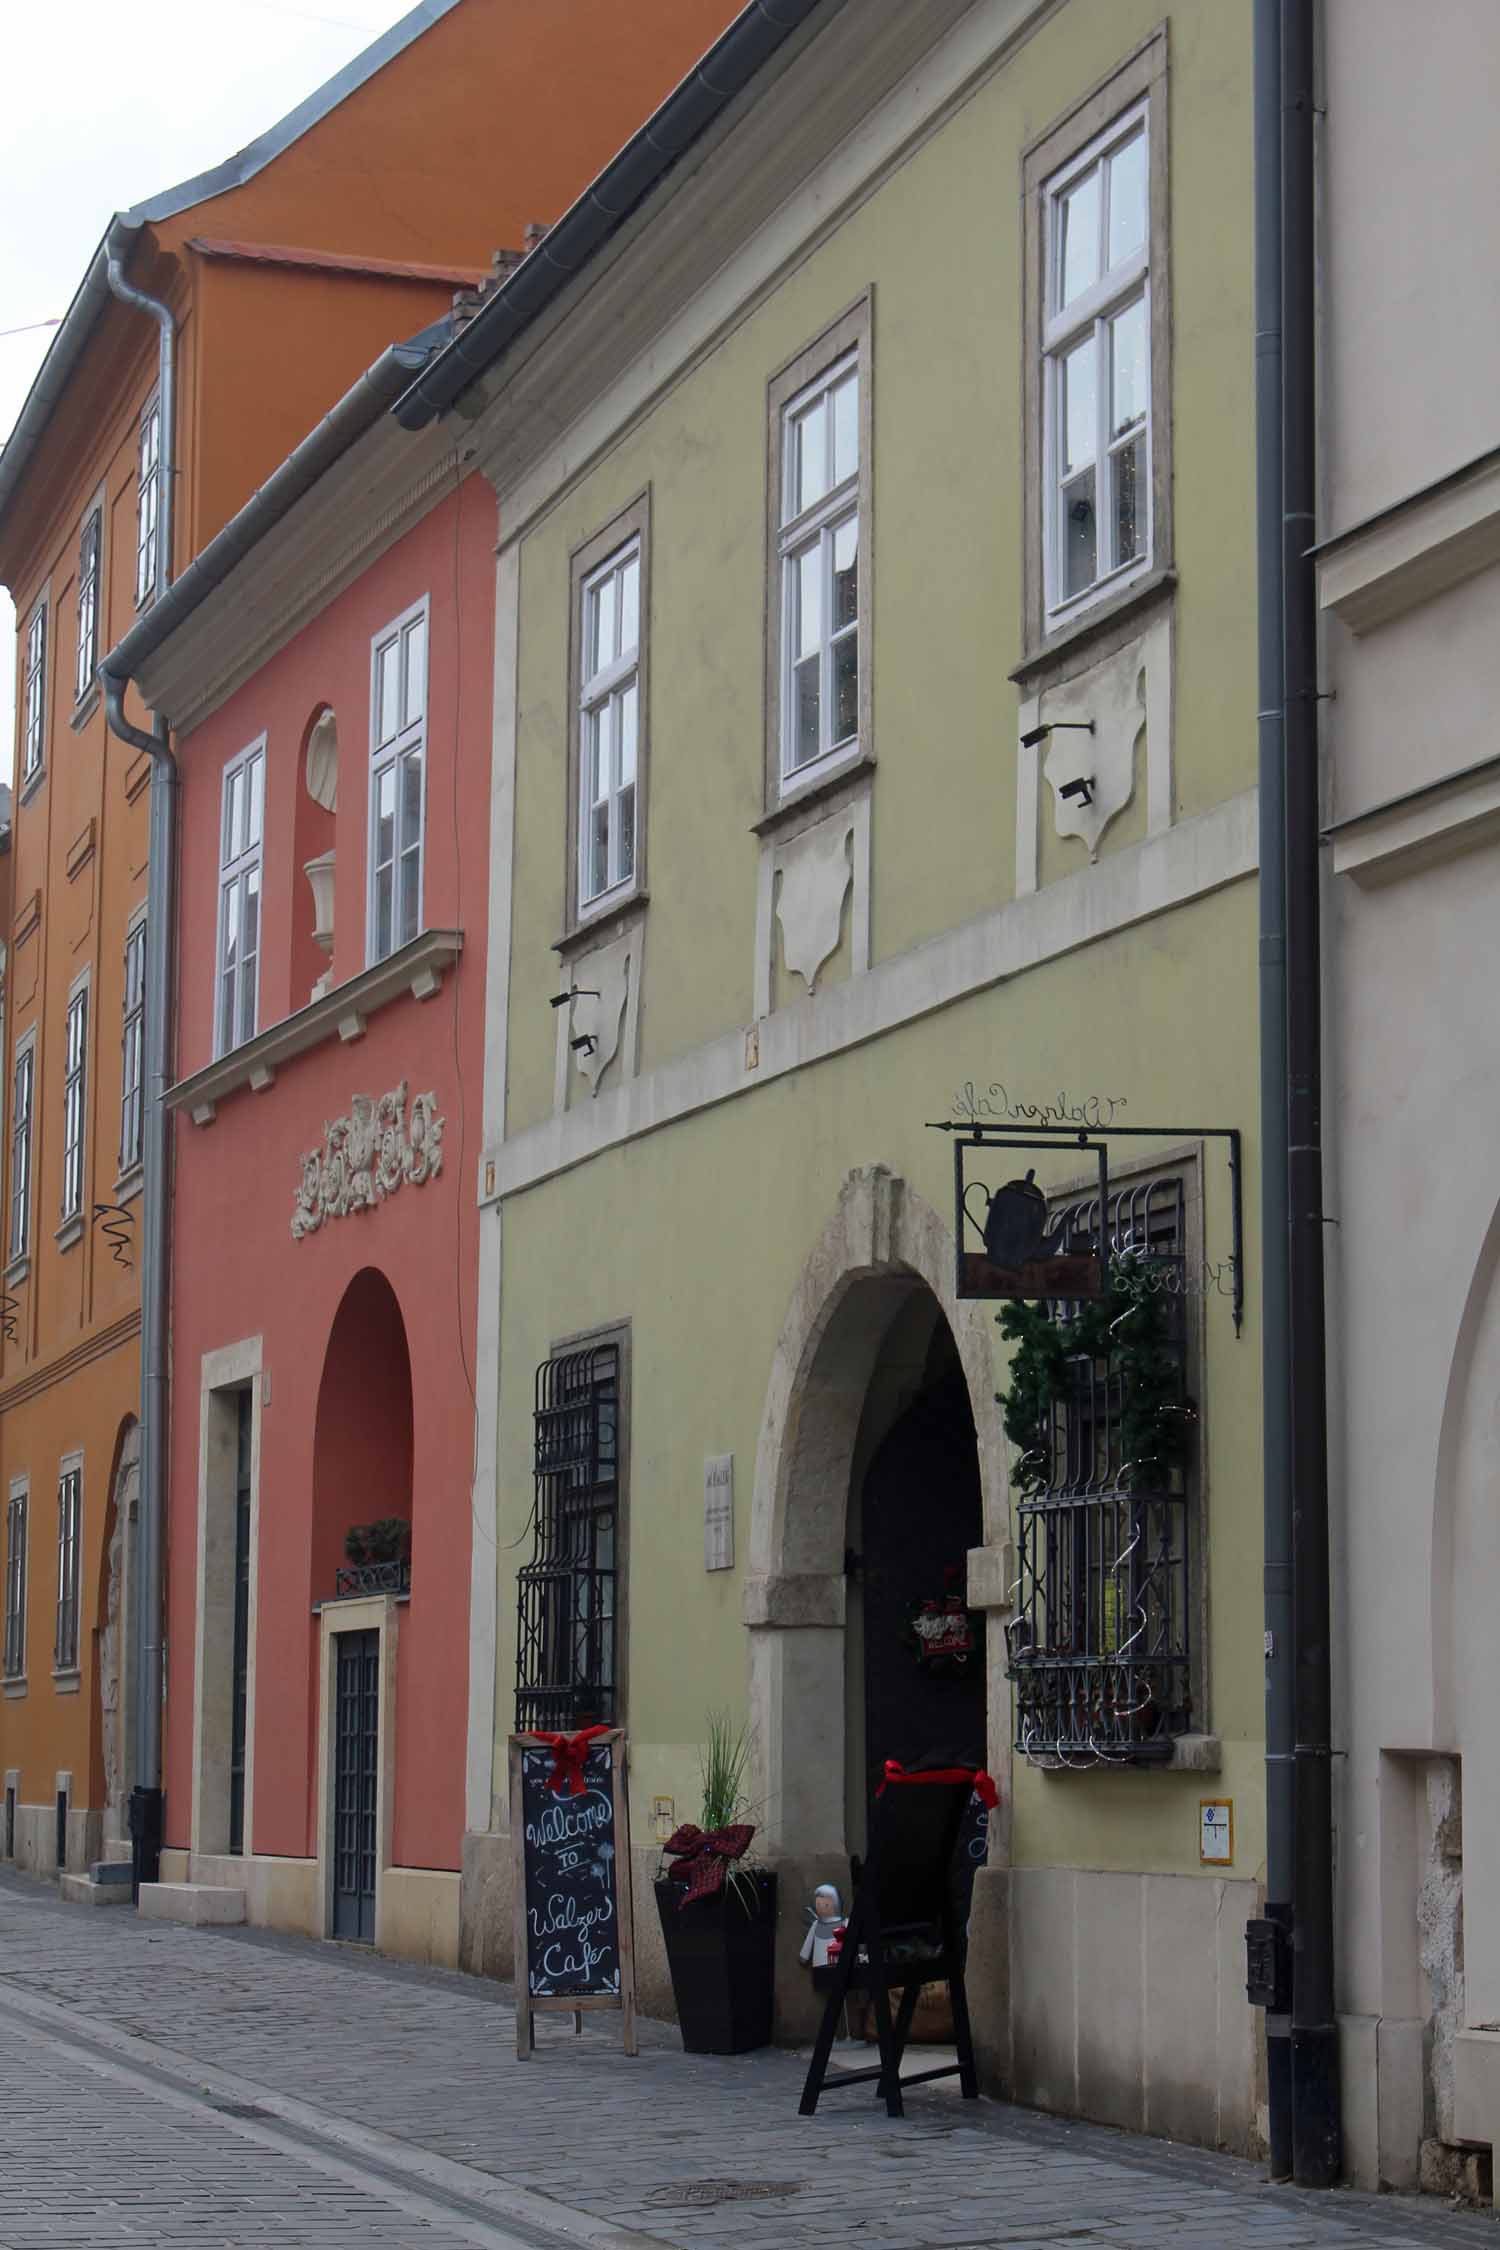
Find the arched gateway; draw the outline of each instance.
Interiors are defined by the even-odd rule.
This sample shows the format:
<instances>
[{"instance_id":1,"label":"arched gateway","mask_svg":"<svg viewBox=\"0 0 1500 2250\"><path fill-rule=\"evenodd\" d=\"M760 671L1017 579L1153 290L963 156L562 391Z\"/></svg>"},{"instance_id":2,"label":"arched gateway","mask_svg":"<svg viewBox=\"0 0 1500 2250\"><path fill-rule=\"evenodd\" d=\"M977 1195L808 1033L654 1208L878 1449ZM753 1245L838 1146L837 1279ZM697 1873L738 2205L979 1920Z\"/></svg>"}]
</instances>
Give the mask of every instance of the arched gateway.
<instances>
[{"instance_id":1,"label":"arched gateway","mask_svg":"<svg viewBox=\"0 0 1500 2250\"><path fill-rule=\"evenodd\" d=\"M765 1842L793 1899L862 1846L865 1774L883 1746L866 1738L865 1712L871 1663L902 1663L889 1647L864 1652L861 1559L851 1535L876 1536L868 1505L877 1489L889 1514L892 1477L911 1476L911 1508L925 1509L933 1526L925 1578L907 1539L914 1596L963 1581L966 1555L956 1541L988 1548L978 1575L994 1583L1007 1521L1005 1458L987 1309L955 1298L953 1236L933 1208L895 1173L877 1165L848 1175L834 1216L803 1269L773 1358L756 1460L744 1618L750 1642L750 1713L757 1761L754 1794ZM1001 1635L989 1634L984 1692L954 1697L948 1735L987 1745L991 1771L1006 1765L1007 1711ZM782 2028L795 2029L809 2005L795 1976L781 1972L778 1981ZM794 1949L801 1918L783 1913L783 1934Z\"/></svg>"}]
</instances>

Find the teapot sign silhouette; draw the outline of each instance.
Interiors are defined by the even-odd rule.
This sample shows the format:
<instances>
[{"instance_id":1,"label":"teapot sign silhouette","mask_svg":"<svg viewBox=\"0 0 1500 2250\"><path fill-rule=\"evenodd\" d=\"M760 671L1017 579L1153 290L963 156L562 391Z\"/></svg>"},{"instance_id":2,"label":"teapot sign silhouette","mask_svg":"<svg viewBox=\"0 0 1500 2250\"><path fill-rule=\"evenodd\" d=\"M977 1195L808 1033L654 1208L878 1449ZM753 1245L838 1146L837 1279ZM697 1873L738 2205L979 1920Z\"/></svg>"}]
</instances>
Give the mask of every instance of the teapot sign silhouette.
<instances>
[{"instance_id":1,"label":"teapot sign silhouette","mask_svg":"<svg viewBox=\"0 0 1500 2250\"><path fill-rule=\"evenodd\" d=\"M1013 1179L990 1195L979 1180L971 1181L964 1194L964 1213L983 1241L986 1256L996 1267L1018 1269L1055 1250L1057 1241L1047 1239L1047 1205L1044 1193L1035 1183L1034 1170L1029 1168L1023 1179ZM971 1208L970 1197L976 1187L984 1198L986 1207L982 1223Z\"/></svg>"}]
</instances>

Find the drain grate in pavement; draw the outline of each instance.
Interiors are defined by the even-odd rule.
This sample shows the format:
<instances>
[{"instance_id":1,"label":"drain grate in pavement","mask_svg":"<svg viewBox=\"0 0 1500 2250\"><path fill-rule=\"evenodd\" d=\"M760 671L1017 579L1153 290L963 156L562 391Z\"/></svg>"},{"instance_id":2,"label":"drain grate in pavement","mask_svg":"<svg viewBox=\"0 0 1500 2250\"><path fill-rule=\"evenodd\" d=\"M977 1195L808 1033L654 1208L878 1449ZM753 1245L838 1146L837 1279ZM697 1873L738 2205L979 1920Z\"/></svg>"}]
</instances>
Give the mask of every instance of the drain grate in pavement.
<instances>
[{"instance_id":1,"label":"drain grate in pavement","mask_svg":"<svg viewBox=\"0 0 1500 2250\"><path fill-rule=\"evenodd\" d=\"M708 2179L666 2184L650 2191L644 2200L652 2207L696 2207L790 2195L800 2191L805 2184L802 2180L752 2181L747 2180Z\"/></svg>"},{"instance_id":2,"label":"drain grate in pavement","mask_svg":"<svg viewBox=\"0 0 1500 2250\"><path fill-rule=\"evenodd\" d=\"M218 2113L244 2119L270 2119L272 2114L269 2110L252 2102L226 2101L213 2101L208 2105Z\"/></svg>"}]
</instances>

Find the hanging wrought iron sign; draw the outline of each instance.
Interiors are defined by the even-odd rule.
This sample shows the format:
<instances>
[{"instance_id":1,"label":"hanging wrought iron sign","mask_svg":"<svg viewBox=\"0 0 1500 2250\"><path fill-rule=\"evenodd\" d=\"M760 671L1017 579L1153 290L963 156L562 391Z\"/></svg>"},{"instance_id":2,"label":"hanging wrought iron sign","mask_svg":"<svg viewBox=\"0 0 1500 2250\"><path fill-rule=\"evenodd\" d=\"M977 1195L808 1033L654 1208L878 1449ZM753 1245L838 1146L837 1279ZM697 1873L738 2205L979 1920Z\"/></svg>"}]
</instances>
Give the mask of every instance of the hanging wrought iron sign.
<instances>
[{"instance_id":1,"label":"hanging wrought iron sign","mask_svg":"<svg viewBox=\"0 0 1500 2250\"><path fill-rule=\"evenodd\" d=\"M1023 1177L1012 1176L1018 1152L1056 1154L1056 1141L993 1135L976 1129L954 1142L955 1232L958 1248L956 1292L961 1299L1084 1299L1100 1297L1106 1288L1109 1252L1107 1230L1100 1229L1092 1241L1081 1242L1066 1222L1051 1230L1046 1197L1029 1166ZM1100 1210L1108 1209L1108 1175L1106 1147L1079 1137L1076 1145L1088 1147L1098 1162Z\"/></svg>"}]
</instances>

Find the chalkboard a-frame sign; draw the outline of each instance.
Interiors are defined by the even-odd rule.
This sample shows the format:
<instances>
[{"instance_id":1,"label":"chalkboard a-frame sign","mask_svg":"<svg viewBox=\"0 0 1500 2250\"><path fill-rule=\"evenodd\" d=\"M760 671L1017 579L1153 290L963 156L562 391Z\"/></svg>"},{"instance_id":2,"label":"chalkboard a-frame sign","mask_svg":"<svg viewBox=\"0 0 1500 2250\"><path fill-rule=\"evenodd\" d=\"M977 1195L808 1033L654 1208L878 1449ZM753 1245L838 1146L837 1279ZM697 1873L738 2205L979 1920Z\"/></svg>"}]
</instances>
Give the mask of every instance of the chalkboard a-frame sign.
<instances>
[{"instance_id":1,"label":"chalkboard a-frame sign","mask_svg":"<svg viewBox=\"0 0 1500 2250\"><path fill-rule=\"evenodd\" d=\"M612 1730L589 1743L582 1764L583 1793L551 1789L555 1753L549 1744L525 1734L509 1740L510 1797L513 1850L517 2053L524 2059L535 2049L534 2015L544 2011L572 2012L579 2032L583 2009L620 2009L625 2053L636 2054L631 1871L623 1730Z\"/></svg>"}]
</instances>

